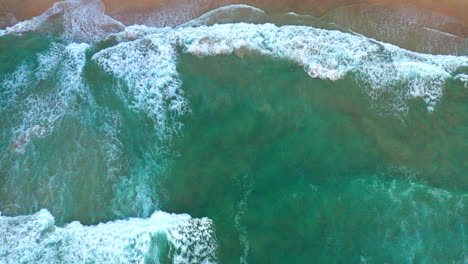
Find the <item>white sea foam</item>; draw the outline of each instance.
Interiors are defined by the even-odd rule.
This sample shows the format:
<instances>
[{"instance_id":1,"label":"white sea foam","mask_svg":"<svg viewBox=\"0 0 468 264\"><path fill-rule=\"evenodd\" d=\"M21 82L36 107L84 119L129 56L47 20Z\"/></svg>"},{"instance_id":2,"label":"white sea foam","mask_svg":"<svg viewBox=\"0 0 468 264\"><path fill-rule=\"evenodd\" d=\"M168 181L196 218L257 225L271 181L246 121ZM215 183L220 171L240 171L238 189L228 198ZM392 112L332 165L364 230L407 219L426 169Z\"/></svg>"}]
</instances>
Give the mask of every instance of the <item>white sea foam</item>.
<instances>
[{"instance_id":1,"label":"white sea foam","mask_svg":"<svg viewBox=\"0 0 468 264\"><path fill-rule=\"evenodd\" d=\"M192 263L203 264L208 264L217 263L217 258L216 254L218 246L212 222L209 218L195 219L192 218L187 221L173 227L167 234L168 240L173 247L171 247L170 255L174 256L172 260L173 264L188 264Z\"/></svg>"},{"instance_id":2,"label":"white sea foam","mask_svg":"<svg viewBox=\"0 0 468 264\"><path fill-rule=\"evenodd\" d=\"M456 74L456 79L457 79L464 83L464 87L467 88L468 86L468 74L458 74L457 76Z\"/></svg>"},{"instance_id":3,"label":"white sea foam","mask_svg":"<svg viewBox=\"0 0 468 264\"><path fill-rule=\"evenodd\" d=\"M52 133L57 122L59 122L70 106L70 102L75 100L78 95L86 99L89 94L82 78L82 71L86 61L85 52L90 46L87 44L72 44L65 46L58 44L54 45L48 52L38 55L39 65L34 74L35 76L33 83L28 82L24 84L20 83L17 89L32 89L26 85L38 85L39 81L51 78L59 72L56 88L49 93L41 94L34 93L30 95L21 102L26 110L24 111L21 123L14 130L14 135L11 145L13 151L22 152L31 140L36 137L44 137ZM25 76L24 67L20 66L13 76ZM32 80L31 76L27 76L26 80Z\"/></svg>"},{"instance_id":4,"label":"white sea foam","mask_svg":"<svg viewBox=\"0 0 468 264\"><path fill-rule=\"evenodd\" d=\"M432 111L441 97L445 80L451 76L457 67L468 64L468 57L438 56L410 52L389 44L385 44L366 38L336 31L332 31L300 26L288 26L278 27L271 25L232 24L192 29L182 29L178 35L179 44L184 47L186 52L201 56L236 54L241 57L246 51L254 51L274 57L290 60L301 65L308 74L313 78L327 79L333 81L343 78L347 73L357 73L365 85L364 90L375 99L379 99L383 90L391 89L396 91L398 85L404 85L404 91L399 91L395 98L399 96L398 107L394 110L407 111L406 100L419 97L426 102L428 110ZM380 101L384 107L388 102Z\"/></svg>"},{"instance_id":5,"label":"white sea foam","mask_svg":"<svg viewBox=\"0 0 468 264\"><path fill-rule=\"evenodd\" d=\"M107 176L109 178L115 177L117 173L121 170L122 166L122 143L119 139L120 128L122 127L122 117L120 113L112 111L108 109L104 109L102 112L105 122L100 129L105 136L100 145L102 146L106 154L105 157L106 165L108 169Z\"/></svg>"},{"instance_id":6,"label":"white sea foam","mask_svg":"<svg viewBox=\"0 0 468 264\"><path fill-rule=\"evenodd\" d=\"M153 38L145 38L130 42L124 43L104 50L94 55L93 60L97 62L105 71L112 73L118 78L122 80L129 91L126 91L121 85L118 92L124 100L129 99L132 106L137 109L143 111L151 118L155 121L155 126L161 138L165 138L170 137L172 131L177 130L180 124L173 118L186 112L186 101L180 88L181 83L176 68L177 55L176 50L164 37L157 37Z\"/></svg>"},{"instance_id":7,"label":"white sea foam","mask_svg":"<svg viewBox=\"0 0 468 264\"><path fill-rule=\"evenodd\" d=\"M179 131L181 125L176 118L187 111L187 103L180 88L181 83L178 77L175 62L177 58L176 50L161 38L153 40L149 39L142 39L132 42L122 43L114 47L109 48L94 55L93 59L106 71L114 74L120 81L115 87L117 95L133 110L144 113L153 120L156 133L160 139L166 140ZM127 176L123 177L114 185L115 197L112 202L113 211L116 215L123 216L130 215L147 216L158 207L157 187L154 178L162 178L167 169L166 162L169 156L162 145L154 145L145 154L149 160L153 160L150 166L137 163ZM138 35L147 30L153 30L144 26L140 26L130 31ZM128 206L130 201L133 206ZM146 166L144 169L138 166ZM156 32L161 33L161 29Z\"/></svg>"},{"instance_id":8,"label":"white sea foam","mask_svg":"<svg viewBox=\"0 0 468 264\"><path fill-rule=\"evenodd\" d=\"M110 33L114 33L120 31L124 28L123 24L116 20L104 14L104 5L98 0L70 0L56 3L52 7L39 16L33 18L16 24L6 29L6 34L19 34L27 32L37 32L53 34L67 41L95 41L103 39Z\"/></svg>"},{"instance_id":9,"label":"white sea foam","mask_svg":"<svg viewBox=\"0 0 468 264\"><path fill-rule=\"evenodd\" d=\"M112 201L112 211L116 216L124 217L129 215L143 217L148 217L155 210L159 207L159 195L161 191L159 187L159 183L167 173L168 166L167 162L170 156L164 152L164 148L154 143L144 155L146 156L145 160L152 160L151 164L144 164L141 161L137 160L128 175L119 177L119 180L115 183L113 187L115 195Z\"/></svg>"},{"instance_id":10,"label":"white sea foam","mask_svg":"<svg viewBox=\"0 0 468 264\"><path fill-rule=\"evenodd\" d=\"M121 220L90 226L85 226L76 221L61 227L56 226L54 218L47 210L44 209L32 215L9 217L0 215L0 259L6 263L48 263L123 263L160 263L160 258L169 256L175 264L207 264L216 263L217 242L213 227L212 221L207 218L195 219L186 214L171 214L159 211L153 213L151 217L146 219L136 218ZM164 247L168 247L166 253Z\"/></svg>"},{"instance_id":11,"label":"white sea foam","mask_svg":"<svg viewBox=\"0 0 468 264\"><path fill-rule=\"evenodd\" d=\"M209 26L156 29L142 26L128 27L122 32L112 36L117 41L130 41L102 51L93 57L104 69L125 80L137 98L147 98L152 90L154 95L168 83L172 83L173 90L180 91L175 66L177 62L176 47L182 47L185 52L200 56L210 56L234 54L242 58L252 54L260 54L290 61L301 66L310 77L333 81L341 79L348 74L356 74L364 91L377 102L376 104L381 110L386 109L400 114L408 111L407 101L414 98L422 98L425 102L428 110L432 111L442 96L445 79L455 77L456 68L468 65L468 56L447 56L422 54L408 51L389 44L383 43L361 36L346 33L303 26L284 26L280 27L270 24L257 25L240 23ZM143 108L148 110L150 104L142 103L148 99L136 99ZM155 113L150 113L158 120L164 120ZM162 103L152 104L153 109L157 109ZM181 99L175 100L183 105ZM159 62L156 66L155 61Z\"/></svg>"},{"instance_id":12,"label":"white sea foam","mask_svg":"<svg viewBox=\"0 0 468 264\"><path fill-rule=\"evenodd\" d=\"M37 56L37 65L32 64L21 64L13 74L7 79L3 83L7 89L2 101L7 105L2 109L5 120L5 142L9 142L9 149L5 148L3 154L0 158L2 166L9 169L5 175L2 190L6 195L1 203L5 212L11 213L27 210L36 210L45 203L57 212L63 212L66 197L69 193L70 172L59 172L63 164L57 164L56 171L46 173L46 178L39 171L48 166L37 160L37 155L30 143L53 133L67 114L75 114L73 108L77 106L76 102L93 103L91 95L83 79L82 73L86 60L85 52L89 49L89 44L71 44L66 46L59 44L54 44L49 50ZM24 175L28 173L31 164L37 167L40 163L41 169L31 174L31 178L24 179ZM31 150L28 155L24 155L27 147ZM76 153L72 153L69 157L75 157ZM25 193L25 189L31 190ZM27 188L34 185L32 189Z\"/></svg>"},{"instance_id":13,"label":"white sea foam","mask_svg":"<svg viewBox=\"0 0 468 264\"><path fill-rule=\"evenodd\" d=\"M238 182L242 196L237 206L237 210L234 217L234 221L235 227L239 234L239 239L242 249L242 254L240 257L240 264L248 264L247 260L250 249L250 244L247 235L247 230L246 226L242 223L242 219L244 216L247 209L247 203L253 189L253 184L252 180L249 175L245 175L241 178L239 178Z\"/></svg>"},{"instance_id":14,"label":"white sea foam","mask_svg":"<svg viewBox=\"0 0 468 264\"><path fill-rule=\"evenodd\" d=\"M192 27L205 25L206 26L217 24L234 23L244 22L247 23L265 23L267 14L263 10L248 5L240 4L235 5L230 5L221 7L210 11L197 18L194 19L180 26L188 26L192 26Z\"/></svg>"},{"instance_id":15,"label":"white sea foam","mask_svg":"<svg viewBox=\"0 0 468 264\"><path fill-rule=\"evenodd\" d=\"M21 64L13 74L3 81L0 96L8 111L20 111L17 115L10 120L7 126L12 135L5 139L10 141L10 150L23 155L13 155L8 150L0 160L14 162L16 167L5 179L4 192L10 194L2 203L6 212L13 214L19 211L34 210L47 206L59 214L58 220L62 222L66 205L64 201L69 193L69 183L74 181L80 174L80 165L71 171L66 162L57 164L55 172L50 174L35 174L31 182L23 181L21 171L38 164L34 152L35 145L31 143L38 139L51 135L66 117L72 117L78 113L103 122L99 127L95 139L98 143L98 151L102 151L103 166L107 173L101 173L102 180L110 184L117 195L110 202L113 212L120 217L133 216L149 217L158 207L158 193L155 181L156 174L165 172L167 156L160 151L161 146L154 146L144 153L148 159L154 161L149 165L133 166L131 170L122 170L124 164L122 143L119 138L122 124L122 117L119 112L97 105L91 92L83 77L83 68L86 62L86 54L89 44L70 44L66 46L55 43L49 50L37 56L38 65ZM82 144L81 137L70 135L67 144ZM21 193L17 186L25 188L35 181L33 190L27 194ZM85 154L79 148L69 157L82 158ZM93 112L90 116L86 114L88 110Z\"/></svg>"},{"instance_id":16,"label":"white sea foam","mask_svg":"<svg viewBox=\"0 0 468 264\"><path fill-rule=\"evenodd\" d=\"M18 98L25 89L32 84L32 79L30 76L33 71L33 67L29 64L24 63L19 65L15 71L9 75L1 82L2 90L0 90L0 104L7 104L11 105L12 104L17 103Z\"/></svg>"}]
</instances>

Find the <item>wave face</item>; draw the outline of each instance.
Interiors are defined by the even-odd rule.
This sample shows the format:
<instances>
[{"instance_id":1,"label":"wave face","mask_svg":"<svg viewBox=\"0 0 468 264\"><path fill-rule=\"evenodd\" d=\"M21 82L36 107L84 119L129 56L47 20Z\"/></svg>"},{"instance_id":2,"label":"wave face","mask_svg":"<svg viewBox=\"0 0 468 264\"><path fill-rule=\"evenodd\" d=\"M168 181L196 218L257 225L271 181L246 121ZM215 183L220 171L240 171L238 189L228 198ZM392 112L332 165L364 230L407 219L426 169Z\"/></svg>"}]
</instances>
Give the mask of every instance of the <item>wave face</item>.
<instances>
[{"instance_id":1,"label":"wave face","mask_svg":"<svg viewBox=\"0 0 468 264\"><path fill-rule=\"evenodd\" d=\"M462 263L466 260L465 207L467 185L466 178L466 97L468 57L417 53L363 36L317 18L291 13L273 15L254 7L239 5L223 7L190 21L195 14L189 10L177 17L163 16L152 25L173 27L127 26L105 14L102 2L69 0L57 4L40 16L17 24L0 32L0 239L0 262L17 263L300 263ZM330 21L338 20L340 11L327 15ZM150 14L135 20L155 18ZM433 22L434 31L443 26Z\"/></svg>"}]
</instances>

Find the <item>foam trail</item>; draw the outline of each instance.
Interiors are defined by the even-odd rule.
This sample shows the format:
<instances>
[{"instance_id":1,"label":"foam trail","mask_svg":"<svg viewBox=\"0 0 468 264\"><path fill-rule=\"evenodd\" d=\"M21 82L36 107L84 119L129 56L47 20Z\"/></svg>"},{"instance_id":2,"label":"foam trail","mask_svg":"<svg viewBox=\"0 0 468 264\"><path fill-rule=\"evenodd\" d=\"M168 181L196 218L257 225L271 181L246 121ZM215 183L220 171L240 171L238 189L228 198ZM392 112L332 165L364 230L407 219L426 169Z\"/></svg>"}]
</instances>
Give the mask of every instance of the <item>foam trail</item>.
<instances>
[{"instance_id":1,"label":"foam trail","mask_svg":"<svg viewBox=\"0 0 468 264\"><path fill-rule=\"evenodd\" d=\"M247 201L250 196L253 189L253 185L252 180L248 175L244 175L240 180L239 178L239 183L242 195L241 199L237 206L237 211L234 218L235 226L239 234L239 239L242 249L242 254L240 257L240 264L248 264L247 260L250 248L250 244L247 235L247 230L245 226L241 222L244 216L247 209Z\"/></svg>"},{"instance_id":2,"label":"foam trail","mask_svg":"<svg viewBox=\"0 0 468 264\"><path fill-rule=\"evenodd\" d=\"M390 257L395 263L434 262L441 254L445 254L444 249L448 246L441 247L441 241L447 241L455 247L457 252L450 263L462 263L461 259L466 256L464 212L466 197L463 193L449 191L410 181L394 179L390 181L386 181L379 177L364 179L358 179L351 182L345 191L341 192L343 201L352 201L357 194L362 199L354 208L372 208L380 213L375 219L366 219L370 214L363 212L361 221L370 223L374 222L379 227L374 234L374 241L379 241L379 247L386 249L384 254L392 252ZM376 257L372 246L361 250L362 259ZM403 168L394 168L385 173L391 175L396 172L400 174Z\"/></svg>"},{"instance_id":3,"label":"foam trail","mask_svg":"<svg viewBox=\"0 0 468 264\"><path fill-rule=\"evenodd\" d=\"M113 188L115 195L112 201L112 210L114 214L120 217L133 216L147 217L155 210L159 208L159 180L167 175L168 165L170 155L164 151L164 148L156 144L151 146L149 151L145 153L146 159L153 162L142 169L139 161L125 177L119 177L119 180L114 184Z\"/></svg>"},{"instance_id":4,"label":"foam trail","mask_svg":"<svg viewBox=\"0 0 468 264\"><path fill-rule=\"evenodd\" d=\"M60 218L66 217L65 210L66 201L69 196L72 185L68 185L73 177L69 170L61 172L61 168L66 168L69 164L57 162L54 171L48 170L48 165L36 159L42 155L48 160L54 160L53 154L43 154L36 152L36 143L40 144L47 141L36 142L50 135L60 126L65 117L76 114L77 106L83 104L90 106L94 105L94 100L83 78L83 69L86 62L86 52L89 48L89 44L72 44L66 45L54 44L46 52L39 54L35 65L26 63L20 65L13 74L0 83L5 90L0 92L2 108L1 114L5 117L4 128L3 154L0 158L2 170L5 176L2 186L3 198L1 202L4 212L10 214L16 214L20 212L33 212L45 206L59 214ZM68 157L75 158L79 156L80 149L76 149ZM73 172L75 176L84 165L80 166ZM30 176L30 168L36 168ZM73 136L69 133L70 142Z\"/></svg>"},{"instance_id":5,"label":"foam trail","mask_svg":"<svg viewBox=\"0 0 468 264\"><path fill-rule=\"evenodd\" d=\"M144 87L166 87L172 82L173 91L179 87L175 66L177 59L175 53L176 47L182 47L185 52L199 56L236 55L241 58L258 54L291 61L302 67L310 77L333 81L341 79L349 73L357 76L365 92L376 101L376 106L385 113L385 108L394 113L405 114L408 110L407 101L417 97L424 100L429 111L433 111L442 96L445 82L448 78L456 78L456 69L468 66L468 56L450 56L422 54L405 50L390 44L380 42L358 35L303 26L284 26L280 27L270 24L258 25L239 23L209 26L156 29L142 26L127 27L123 32L113 35L112 39L119 41L130 41L102 51L92 58L106 70L125 80L131 89L136 92L137 98L151 90ZM138 68L146 69L146 65L154 65L145 73L135 73ZM142 108L148 108L142 100L138 99ZM158 66L159 75L151 69ZM135 81L135 77L141 78L143 82ZM152 81L147 79L151 75ZM163 120L158 116L156 120ZM163 105L159 103L152 106Z\"/></svg>"},{"instance_id":6,"label":"foam trail","mask_svg":"<svg viewBox=\"0 0 468 264\"><path fill-rule=\"evenodd\" d=\"M207 218L195 219L186 214L178 215L157 211L148 219L134 218L103 223L93 226L84 226L76 221L61 227L56 226L54 218L47 210L44 209L32 215L9 217L0 215L0 258L8 263L102 263L159 263L162 258L170 257L177 264L207 264L216 263L216 257L217 243L211 220Z\"/></svg>"},{"instance_id":7,"label":"foam trail","mask_svg":"<svg viewBox=\"0 0 468 264\"><path fill-rule=\"evenodd\" d=\"M102 114L106 121L101 129L102 133L106 136L105 137L100 145L102 146L106 154L106 162L108 170L107 177L109 178L113 178L117 175L118 171L122 169L121 158L122 160L122 143L119 139L119 130L122 126L122 122L123 123L121 114L116 111L112 111L108 109L103 109Z\"/></svg>"},{"instance_id":8,"label":"foam trail","mask_svg":"<svg viewBox=\"0 0 468 264\"><path fill-rule=\"evenodd\" d=\"M18 103L18 98L23 91L29 86L33 84L33 80L31 74L33 72L33 68L30 64L24 63L19 65L16 70L5 78L3 82L1 82L2 89L0 92L0 104L7 106Z\"/></svg>"},{"instance_id":9,"label":"foam trail","mask_svg":"<svg viewBox=\"0 0 468 264\"><path fill-rule=\"evenodd\" d=\"M33 93L28 96L21 102L27 110L23 112L23 117L20 125L14 128L14 136L12 142L12 150L18 152L23 152L30 141L36 137L44 137L52 133L56 124L60 121L65 114L67 110L78 95L86 99L89 94L82 78L82 73L86 60L85 55L85 51L89 48L89 44L71 44L65 47L59 44L55 44L48 52L39 55L39 66L34 73L34 76L27 76L32 74L26 66L20 66L16 72L12 75L12 79L7 79L6 84L10 86L12 94L8 100L14 103L18 93L37 85L39 81L49 79L56 71L60 73L57 82L57 89L45 95L41 95ZM13 82L21 77L25 81Z\"/></svg>"},{"instance_id":10,"label":"foam trail","mask_svg":"<svg viewBox=\"0 0 468 264\"><path fill-rule=\"evenodd\" d=\"M161 138L168 138L181 124L175 121L174 117L184 114L187 110L186 105L186 101L180 88L181 83L176 68L177 53L173 45L164 38L147 39L146 38L135 41L121 44L104 50L94 55L93 60L97 62L105 71L112 73L118 78L123 81L125 86L130 90L126 93L121 86L118 92L125 101L128 97L133 107L144 111L151 118L155 121L155 126ZM170 30L167 34L171 34Z\"/></svg>"}]
</instances>

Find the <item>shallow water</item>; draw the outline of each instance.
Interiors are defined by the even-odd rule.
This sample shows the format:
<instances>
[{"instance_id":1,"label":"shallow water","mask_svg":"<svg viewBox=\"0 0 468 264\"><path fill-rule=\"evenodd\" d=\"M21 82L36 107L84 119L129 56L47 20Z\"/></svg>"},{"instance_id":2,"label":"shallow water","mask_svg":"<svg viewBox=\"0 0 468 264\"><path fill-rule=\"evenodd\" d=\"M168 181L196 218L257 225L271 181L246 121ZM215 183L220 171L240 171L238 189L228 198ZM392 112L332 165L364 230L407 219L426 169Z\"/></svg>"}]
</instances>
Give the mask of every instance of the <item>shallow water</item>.
<instances>
[{"instance_id":1,"label":"shallow water","mask_svg":"<svg viewBox=\"0 0 468 264\"><path fill-rule=\"evenodd\" d=\"M120 28L119 23L96 11L93 23L75 20L60 24L48 18L36 20L32 32L20 34L8 32L0 37L0 238L0 263L151 263L464 263L466 259L465 213L468 184L466 161L468 123L466 90L468 59L464 56L446 56L415 53L361 36L307 27L241 24L156 29L142 26L126 27L124 31L108 37ZM100 33L89 38L89 32Z\"/></svg>"}]
</instances>

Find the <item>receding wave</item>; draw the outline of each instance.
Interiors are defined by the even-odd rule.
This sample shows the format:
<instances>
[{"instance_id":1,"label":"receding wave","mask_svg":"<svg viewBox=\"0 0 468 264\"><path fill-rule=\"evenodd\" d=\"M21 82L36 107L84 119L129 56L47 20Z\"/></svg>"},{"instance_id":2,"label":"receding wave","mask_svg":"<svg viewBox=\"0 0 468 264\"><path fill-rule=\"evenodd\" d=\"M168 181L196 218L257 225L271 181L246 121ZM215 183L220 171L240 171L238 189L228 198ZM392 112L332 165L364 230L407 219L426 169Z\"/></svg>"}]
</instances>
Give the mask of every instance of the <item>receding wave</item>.
<instances>
[{"instance_id":1,"label":"receding wave","mask_svg":"<svg viewBox=\"0 0 468 264\"><path fill-rule=\"evenodd\" d=\"M56 3L49 9L41 15L33 18L16 24L6 30L6 33L14 33L19 34L29 32L33 32L45 34L51 34L65 40L74 42L87 41L96 41L102 39L110 33L114 33L120 31L124 28L123 24L116 20L104 14L104 5L98 0L84 1L74 0Z\"/></svg>"}]
</instances>

